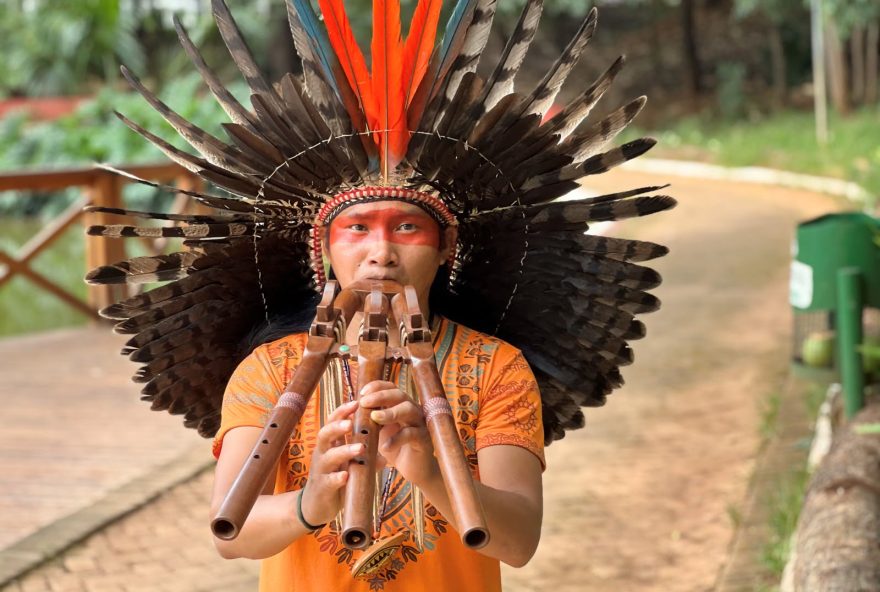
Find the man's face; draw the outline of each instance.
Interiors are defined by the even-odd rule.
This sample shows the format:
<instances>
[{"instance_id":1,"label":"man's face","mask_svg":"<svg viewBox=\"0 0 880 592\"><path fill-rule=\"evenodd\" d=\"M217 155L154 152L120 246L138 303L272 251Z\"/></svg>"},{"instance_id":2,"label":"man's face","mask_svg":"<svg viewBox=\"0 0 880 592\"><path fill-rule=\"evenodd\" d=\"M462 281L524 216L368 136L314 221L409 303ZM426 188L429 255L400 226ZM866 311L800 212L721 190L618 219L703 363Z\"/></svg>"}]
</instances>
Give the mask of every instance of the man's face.
<instances>
[{"instance_id":1,"label":"man's face","mask_svg":"<svg viewBox=\"0 0 880 592\"><path fill-rule=\"evenodd\" d=\"M441 230L439 224L418 206L398 201L375 201L351 206L342 211L331 223L327 239L327 254L336 277L343 288L354 281L371 279L396 281L402 285L414 285L424 307L427 303L427 295L439 267L444 264L454 243L454 229Z\"/></svg>"}]
</instances>

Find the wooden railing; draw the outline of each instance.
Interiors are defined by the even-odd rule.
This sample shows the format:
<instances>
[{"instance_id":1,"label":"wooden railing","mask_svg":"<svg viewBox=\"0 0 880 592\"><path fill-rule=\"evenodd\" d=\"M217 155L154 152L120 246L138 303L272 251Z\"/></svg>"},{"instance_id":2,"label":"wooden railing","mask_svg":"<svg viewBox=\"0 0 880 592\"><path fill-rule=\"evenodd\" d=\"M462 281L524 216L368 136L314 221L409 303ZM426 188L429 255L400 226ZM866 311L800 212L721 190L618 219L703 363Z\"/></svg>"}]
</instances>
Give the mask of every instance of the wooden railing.
<instances>
[{"instance_id":1,"label":"wooden railing","mask_svg":"<svg viewBox=\"0 0 880 592\"><path fill-rule=\"evenodd\" d=\"M84 207L90 205L124 208L122 190L128 179L100 168L91 167L77 169L21 172L0 174L0 191L28 190L49 191L78 187L82 189L82 195L63 212L29 240L14 255L0 250L0 288L16 275L21 275L42 289L51 293L71 307L92 318L98 318L97 311L124 296L124 286L90 286L86 302L31 267L31 262L74 224L81 220L84 228L88 226L120 223L118 216L92 212L83 212ZM200 191L202 182L196 175L174 164L120 167L129 173L148 180L171 184L183 189ZM85 271L98 266L116 263L126 258L124 240L83 235L86 243ZM182 213L192 201L183 194L178 194L171 212ZM149 252L158 253L165 245L160 241L146 241Z\"/></svg>"}]
</instances>

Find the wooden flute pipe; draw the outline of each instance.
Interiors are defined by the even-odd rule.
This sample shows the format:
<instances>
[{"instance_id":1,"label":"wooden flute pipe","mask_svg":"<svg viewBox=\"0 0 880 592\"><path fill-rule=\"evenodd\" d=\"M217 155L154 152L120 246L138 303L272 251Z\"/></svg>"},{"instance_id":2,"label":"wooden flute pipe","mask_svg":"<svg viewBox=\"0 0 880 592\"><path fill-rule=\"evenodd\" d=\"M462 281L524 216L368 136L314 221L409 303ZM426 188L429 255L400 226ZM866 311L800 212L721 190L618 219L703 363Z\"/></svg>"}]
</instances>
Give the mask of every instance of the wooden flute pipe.
<instances>
[{"instance_id":1,"label":"wooden flute pipe","mask_svg":"<svg viewBox=\"0 0 880 592\"><path fill-rule=\"evenodd\" d=\"M458 432L452 412L437 368L430 330L420 311L416 291L408 285L403 293L394 297L391 302L395 318L403 325L407 338L406 347L412 367L412 376L425 416L427 426L433 445L453 513L455 525L463 543L470 548L479 549L489 542L490 534L483 510Z\"/></svg>"},{"instance_id":2,"label":"wooden flute pipe","mask_svg":"<svg viewBox=\"0 0 880 592\"><path fill-rule=\"evenodd\" d=\"M379 434L381 427L370 418L371 409L359 407L354 416L351 444L364 444L364 452L349 463L347 484L345 489L342 540L345 546L352 549L362 549L370 545L373 539L374 519L373 510L376 491L376 471ZM387 347L387 326L389 306L388 300L382 291L382 286L376 284L365 300L364 325L358 344L358 399L360 389L371 382L384 379Z\"/></svg>"},{"instance_id":3,"label":"wooden flute pipe","mask_svg":"<svg viewBox=\"0 0 880 592\"><path fill-rule=\"evenodd\" d=\"M330 351L335 342L332 337L310 336L301 361L290 383L274 407L256 444L211 523L212 532L220 539L229 540L237 537L257 499L261 493L268 479L277 467L281 454L287 451L289 440L301 418L310 397L326 368Z\"/></svg>"},{"instance_id":4,"label":"wooden flute pipe","mask_svg":"<svg viewBox=\"0 0 880 592\"><path fill-rule=\"evenodd\" d=\"M337 296L338 287L336 282L327 282L302 358L290 382L274 407L260 436L211 523L212 532L220 539L229 540L237 537L255 503L278 464L280 458L288 449L288 444L328 363L331 349L337 341L335 333L341 318L350 321L361 299L355 292L344 291Z\"/></svg>"}]
</instances>

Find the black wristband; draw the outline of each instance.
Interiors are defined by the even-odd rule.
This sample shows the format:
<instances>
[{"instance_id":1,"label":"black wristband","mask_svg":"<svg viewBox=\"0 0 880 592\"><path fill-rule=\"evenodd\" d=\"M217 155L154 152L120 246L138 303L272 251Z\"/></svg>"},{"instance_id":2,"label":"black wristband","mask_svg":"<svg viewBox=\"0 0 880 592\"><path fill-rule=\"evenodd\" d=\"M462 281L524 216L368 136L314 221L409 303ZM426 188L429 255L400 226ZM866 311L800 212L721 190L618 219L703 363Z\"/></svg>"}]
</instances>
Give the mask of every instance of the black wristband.
<instances>
[{"instance_id":1,"label":"black wristband","mask_svg":"<svg viewBox=\"0 0 880 592\"><path fill-rule=\"evenodd\" d=\"M297 501L297 516L300 522L307 530L312 531L316 531L324 527L326 523L318 525L313 525L306 521L303 514L302 507L302 499L304 491L304 488L300 490Z\"/></svg>"}]
</instances>

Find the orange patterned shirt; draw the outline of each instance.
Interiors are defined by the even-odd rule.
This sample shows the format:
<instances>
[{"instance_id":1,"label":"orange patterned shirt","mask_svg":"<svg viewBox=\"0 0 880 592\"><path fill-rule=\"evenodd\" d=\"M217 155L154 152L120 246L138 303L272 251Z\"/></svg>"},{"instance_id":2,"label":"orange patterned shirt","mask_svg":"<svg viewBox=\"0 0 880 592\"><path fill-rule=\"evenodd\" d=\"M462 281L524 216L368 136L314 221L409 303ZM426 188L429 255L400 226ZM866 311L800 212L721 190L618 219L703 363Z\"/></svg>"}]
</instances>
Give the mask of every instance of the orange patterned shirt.
<instances>
[{"instance_id":1,"label":"orange patterned shirt","mask_svg":"<svg viewBox=\"0 0 880 592\"><path fill-rule=\"evenodd\" d=\"M377 572L363 579L354 579L350 569L362 553L344 548L333 524L298 539L280 553L261 562L260 592L388 591L455 590L459 592L500 592L500 562L462 546L459 535L430 503L424 502L425 536L422 552L410 535L387 563ZM477 451L491 445L512 445L522 447L535 454L544 468L543 433L540 398L536 381L521 352L504 342L441 318L434 331L434 347L441 376L473 474L478 479ZM214 440L214 456L219 456L225 433L238 426L262 426L301 358L307 335L298 334L259 347L235 370L224 395L221 426ZM326 374L312 398L290 443L287 463L280 463L275 482L275 493L302 489L309 471L309 464L323 416L329 415L324 395L330 373ZM390 481L381 534L383 538L401 532L414 533L409 483L399 477ZM407 368L397 366L391 376L398 385L407 385Z\"/></svg>"}]
</instances>

